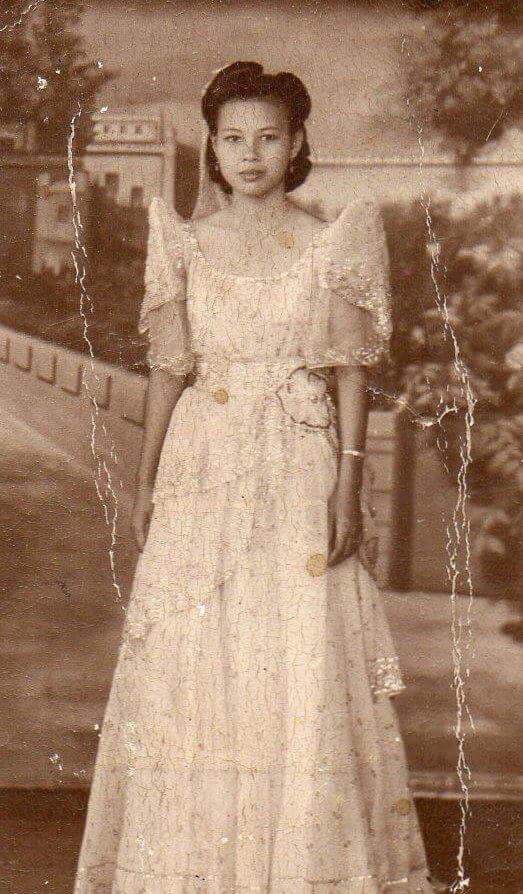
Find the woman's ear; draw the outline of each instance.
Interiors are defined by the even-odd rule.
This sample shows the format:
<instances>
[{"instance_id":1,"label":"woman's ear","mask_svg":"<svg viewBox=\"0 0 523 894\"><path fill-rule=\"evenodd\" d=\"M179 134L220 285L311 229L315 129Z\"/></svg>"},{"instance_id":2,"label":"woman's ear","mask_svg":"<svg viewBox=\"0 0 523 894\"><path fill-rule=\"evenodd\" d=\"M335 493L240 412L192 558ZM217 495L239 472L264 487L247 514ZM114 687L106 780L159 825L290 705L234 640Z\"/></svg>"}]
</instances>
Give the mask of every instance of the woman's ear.
<instances>
[{"instance_id":1,"label":"woman's ear","mask_svg":"<svg viewBox=\"0 0 523 894\"><path fill-rule=\"evenodd\" d=\"M297 156L303 144L304 140L304 133L302 129L300 129L294 134L293 139L291 150L291 155L293 159Z\"/></svg>"}]
</instances>

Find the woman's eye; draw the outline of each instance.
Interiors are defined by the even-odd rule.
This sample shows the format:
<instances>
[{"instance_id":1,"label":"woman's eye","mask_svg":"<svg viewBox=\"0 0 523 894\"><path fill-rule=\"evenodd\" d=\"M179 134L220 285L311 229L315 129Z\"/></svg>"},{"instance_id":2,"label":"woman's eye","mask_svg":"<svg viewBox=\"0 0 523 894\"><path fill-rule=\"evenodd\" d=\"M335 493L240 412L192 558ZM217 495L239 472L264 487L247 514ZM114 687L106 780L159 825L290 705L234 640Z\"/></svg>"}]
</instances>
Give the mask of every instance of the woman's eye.
<instances>
[{"instance_id":1,"label":"woman's eye","mask_svg":"<svg viewBox=\"0 0 523 894\"><path fill-rule=\"evenodd\" d=\"M227 141L232 142L236 142L240 140L241 138L237 135L229 135L224 138L226 142Z\"/></svg>"},{"instance_id":2,"label":"woman's eye","mask_svg":"<svg viewBox=\"0 0 523 894\"><path fill-rule=\"evenodd\" d=\"M273 141L278 139L278 135L276 134L265 134L263 138L268 141Z\"/></svg>"}]
</instances>

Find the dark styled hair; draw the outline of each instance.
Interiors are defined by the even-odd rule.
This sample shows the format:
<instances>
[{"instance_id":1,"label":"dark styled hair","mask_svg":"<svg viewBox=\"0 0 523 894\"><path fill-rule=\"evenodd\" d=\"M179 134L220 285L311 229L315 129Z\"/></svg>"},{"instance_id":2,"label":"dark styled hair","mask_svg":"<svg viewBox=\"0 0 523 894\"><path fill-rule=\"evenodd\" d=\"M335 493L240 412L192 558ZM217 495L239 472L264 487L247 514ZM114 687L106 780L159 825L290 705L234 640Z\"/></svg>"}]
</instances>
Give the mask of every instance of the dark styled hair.
<instances>
[{"instance_id":1,"label":"dark styled hair","mask_svg":"<svg viewBox=\"0 0 523 894\"><path fill-rule=\"evenodd\" d=\"M291 73L266 74L259 63L238 61L220 70L205 89L201 103L202 113L211 134L215 134L220 107L229 100L263 98L283 104L287 111L292 136L299 130L303 130L303 143L297 155L289 162L284 181L286 192L292 191L304 182L311 168L310 153L305 124L311 109L310 95L301 80ZM231 188L221 173L210 136L206 148L205 160L211 180L219 185L225 193L231 194Z\"/></svg>"}]
</instances>

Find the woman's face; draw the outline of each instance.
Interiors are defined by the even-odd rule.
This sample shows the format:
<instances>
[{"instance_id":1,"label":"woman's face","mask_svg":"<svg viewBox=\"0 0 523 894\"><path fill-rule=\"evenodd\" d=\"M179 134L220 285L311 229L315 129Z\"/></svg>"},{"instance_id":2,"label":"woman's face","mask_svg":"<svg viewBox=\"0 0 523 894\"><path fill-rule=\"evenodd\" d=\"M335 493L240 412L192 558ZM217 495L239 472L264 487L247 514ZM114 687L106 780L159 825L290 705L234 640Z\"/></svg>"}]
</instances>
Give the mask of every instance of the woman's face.
<instances>
[{"instance_id":1,"label":"woman's face","mask_svg":"<svg viewBox=\"0 0 523 894\"><path fill-rule=\"evenodd\" d=\"M212 138L213 147L223 176L234 192L254 196L263 196L282 184L290 159L296 155L300 148L303 136L301 131L292 136L290 132L286 108L280 103L262 99L229 100L220 107L216 131Z\"/></svg>"}]
</instances>

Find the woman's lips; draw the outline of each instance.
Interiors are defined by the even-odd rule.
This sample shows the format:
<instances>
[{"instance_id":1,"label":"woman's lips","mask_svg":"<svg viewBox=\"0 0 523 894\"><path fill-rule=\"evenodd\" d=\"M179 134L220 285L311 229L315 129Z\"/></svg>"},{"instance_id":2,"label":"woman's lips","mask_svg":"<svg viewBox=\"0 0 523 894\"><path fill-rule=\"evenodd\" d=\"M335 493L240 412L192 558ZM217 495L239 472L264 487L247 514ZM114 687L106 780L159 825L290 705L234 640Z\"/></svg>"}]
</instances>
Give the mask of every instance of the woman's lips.
<instances>
[{"instance_id":1,"label":"woman's lips","mask_svg":"<svg viewBox=\"0 0 523 894\"><path fill-rule=\"evenodd\" d=\"M245 180L252 181L256 180L263 175L263 170L259 169L255 169L257 170L253 170L240 172L240 176Z\"/></svg>"}]
</instances>

